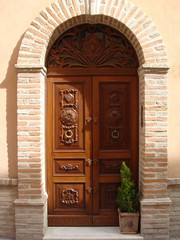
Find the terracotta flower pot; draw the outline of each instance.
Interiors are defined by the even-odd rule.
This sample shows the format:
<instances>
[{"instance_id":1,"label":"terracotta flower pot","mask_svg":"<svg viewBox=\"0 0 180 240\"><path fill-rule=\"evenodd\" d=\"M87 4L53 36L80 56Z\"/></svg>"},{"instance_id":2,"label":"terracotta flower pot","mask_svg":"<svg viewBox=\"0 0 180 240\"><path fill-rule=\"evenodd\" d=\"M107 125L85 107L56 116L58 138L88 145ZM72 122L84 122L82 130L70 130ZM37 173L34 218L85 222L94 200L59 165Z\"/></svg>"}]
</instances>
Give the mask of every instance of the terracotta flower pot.
<instances>
[{"instance_id":1,"label":"terracotta flower pot","mask_svg":"<svg viewBox=\"0 0 180 240\"><path fill-rule=\"evenodd\" d=\"M119 221L120 229L120 233L125 234L135 234L138 232L139 218L139 214L140 216L139 212L135 213L125 213L120 212L119 208L118 210L119 214Z\"/></svg>"}]
</instances>

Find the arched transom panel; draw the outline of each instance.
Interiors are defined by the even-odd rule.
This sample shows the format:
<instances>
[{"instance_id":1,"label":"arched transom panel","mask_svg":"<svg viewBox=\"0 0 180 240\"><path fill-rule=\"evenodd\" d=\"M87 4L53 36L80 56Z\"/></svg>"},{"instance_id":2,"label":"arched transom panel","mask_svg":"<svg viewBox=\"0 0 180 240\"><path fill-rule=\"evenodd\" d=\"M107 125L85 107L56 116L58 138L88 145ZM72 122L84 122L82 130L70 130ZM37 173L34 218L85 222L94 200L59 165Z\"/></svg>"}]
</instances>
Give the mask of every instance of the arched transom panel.
<instances>
[{"instance_id":1,"label":"arched transom panel","mask_svg":"<svg viewBox=\"0 0 180 240\"><path fill-rule=\"evenodd\" d=\"M51 68L65 69L70 68L138 68L138 62L135 50L127 39L118 31L108 26L100 24L83 24L70 29L60 36L53 45L50 50L48 55L46 67Z\"/></svg>"}]
</instances>

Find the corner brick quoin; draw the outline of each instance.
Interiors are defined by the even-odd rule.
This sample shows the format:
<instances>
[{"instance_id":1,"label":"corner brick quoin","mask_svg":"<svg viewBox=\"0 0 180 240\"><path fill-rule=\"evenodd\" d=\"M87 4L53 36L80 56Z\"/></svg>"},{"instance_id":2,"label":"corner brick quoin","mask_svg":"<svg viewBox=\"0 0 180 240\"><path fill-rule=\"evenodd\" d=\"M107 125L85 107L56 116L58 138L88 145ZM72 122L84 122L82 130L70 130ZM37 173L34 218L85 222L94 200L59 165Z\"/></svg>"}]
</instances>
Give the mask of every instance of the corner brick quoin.
<instances>
[{"instance_id":1,"label":"corner brick quoin","mask_svg":"<svg viewBox=\"0 0 180 240\"><path fill-rule=\"evenodd\" d=\"M21 211L21 209L27 210L30 217L34 218L34 214L38 213L39 221L36 226L37 236L34 232L33 239L41 239L45 231L47 224L47 217L46 206L47 198L45 188L45 120L45 87L46 69L45 64L48 51L57 38L65 31L74 26L85 23L90 23L94 24L98 23L110 26L118 30L126 36L133 45L139 60L139 109L140 123L143 119L143 126L139 126L139 186L141 197L141 211L142 215L141 222L141 232L145 239L159 239L162 234L164 240L169 238L168 234L170 201L168 197L167 186L167 77L168 67L166 51L161 36L156 27L145 13L127 0L60 0L55 2L41 12L32 22L24 35L19 51L16 67L18 80L17 83L17 111L18 127L17 131L18 141L18 197L15 201L16 222L16 239L30 239L33 227L33 222L25 221L26 217ZM26 224L26 236L23 235L23 228ZM157 224L163 222L162 226Z\"/></svg>"}]
</instances>

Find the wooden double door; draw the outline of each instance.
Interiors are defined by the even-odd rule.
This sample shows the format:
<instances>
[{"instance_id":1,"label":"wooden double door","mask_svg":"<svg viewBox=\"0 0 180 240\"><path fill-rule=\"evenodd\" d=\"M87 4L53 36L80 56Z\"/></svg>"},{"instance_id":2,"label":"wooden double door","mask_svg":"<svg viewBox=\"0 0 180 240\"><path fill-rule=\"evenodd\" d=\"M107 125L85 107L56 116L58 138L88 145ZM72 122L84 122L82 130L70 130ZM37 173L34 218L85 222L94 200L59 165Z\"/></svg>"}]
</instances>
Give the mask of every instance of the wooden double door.
<instances>
[{"instance_id":1,"label":"wooden double door","mask_svg":"<svg viewBox=\"0 0 180 240\"><path fill-rule=\"evenodd\" d=\"M133 177L136 182L138 178L138 101L137 76L55 76L47 78L47 117L46 121L47 129L46 143L47 141L48 187L48 221L50 226L85 226L92 225L96 226L117 225L118 221L116 201L117 188L120 184L120 168L123 161L131 168Z\"/></svg>"}]
</instances>

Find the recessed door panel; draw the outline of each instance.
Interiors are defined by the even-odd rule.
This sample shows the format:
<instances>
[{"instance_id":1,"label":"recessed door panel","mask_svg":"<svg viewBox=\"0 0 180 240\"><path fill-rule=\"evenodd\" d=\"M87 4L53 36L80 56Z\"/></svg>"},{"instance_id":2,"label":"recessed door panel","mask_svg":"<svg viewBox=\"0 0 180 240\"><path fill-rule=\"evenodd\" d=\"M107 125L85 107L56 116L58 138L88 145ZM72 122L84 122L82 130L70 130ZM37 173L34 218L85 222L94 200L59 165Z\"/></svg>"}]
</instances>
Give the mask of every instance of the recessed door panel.
<instances>
[{"instance_id":1,"label":"recessed door panel","mask_svg":"<svg viewBox=\"0 0 180 240\"><path fill-rule=\"evenodd\" d=\"M130 103L130 86L129 82L100 82L99 85L99 121L100 127L99 131L100 137L100 151L105 150L106 151L110 149L115 150L126 150L130 149L131 140L130 137L130 107L129 109Z\"/></svg>"},{"instance_id":2,"label":"recessed door panel","mask_svg":"<svg viewBox=\"0 0 180 240\"><path fill-rule=\"evenodd\" d=\"M53 162L54 162L54 167L53 176L60 176L64 175L66 176L81 175L85 175L85 159L57 159L55 158Z\"/></svg>"},{"instance_id":3,"label":"recessed door panel","mask_svg":"<svg viewBox=\"0 0 180 240\"><path fill-rule=\"evenodd\" d=\"M119 175L121 166L123 161L124 162L125 162L128 167L129 167L130 162L129 159L116 159L106 158L104 159L99 159L99 174L103 176L106 175Z\"/></svg>"},{"instance_id":4,"label":"recessed door panel","mask_svg":"<svg viewBox=\"0 0 180 240\"><path fill-rule=\"evenodd\" d=\"M63 211L65 210L71 212L71 213L76 212L78 211L76 210L85 210L85 188L85 184L83 183L56 183L54 184L55 192L54 204L55 206L54 211Z\"/></svg>"},{"instance_id":5,"label":"recessed door panel","mask_svg":"<svg viewBox=\"0 0 180 240\"><path fill-rule=\"evenodd\" d=\"M119 181L118 183L100 183L99 186L100 193L99 196L99 210L113 210L117 211L117 206L115 201L117 193L117 189L119 185Z\"/></svg>"},{"instance_id":6,"label":"recessed door panel","mask_svg":"<svg viewBox=\"0 0 180 240\"><path fill-rule=\"evenodd\" d=\"M71 83L57 82L53 82L53 98L54 96L53 106L55 110L54 115L54 151L60 150L58 151L67 150L85 150L84 133L84 114L83 116L85 106L84 91L84 82Z\"/></svg>"}]
</instances>

